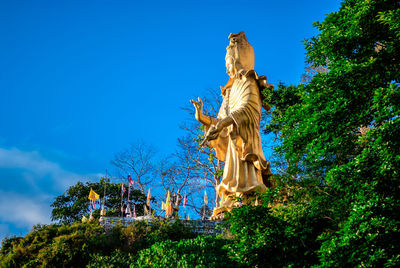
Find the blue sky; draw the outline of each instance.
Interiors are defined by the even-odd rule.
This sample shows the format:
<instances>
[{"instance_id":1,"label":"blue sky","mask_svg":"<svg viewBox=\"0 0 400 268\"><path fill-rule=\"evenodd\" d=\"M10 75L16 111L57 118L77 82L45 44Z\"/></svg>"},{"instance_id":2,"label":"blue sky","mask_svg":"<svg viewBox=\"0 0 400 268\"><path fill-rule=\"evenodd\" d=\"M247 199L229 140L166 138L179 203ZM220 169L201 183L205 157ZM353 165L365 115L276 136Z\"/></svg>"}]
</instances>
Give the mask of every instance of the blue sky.
<instances>
[{"instance_id":1,"label":"blue sky","mask_svg":"<svg viewBox=\"0 0 400 268\"><path fill-rule=\"evenodd\" d=\"M182 135L179 125L189 117L181 108L191 99L204 94L207 89L218 88L227 81L224 59L229 34L244 31L255 50L256 60L255 68L258 73L267 76L270 83L298 84L304 69L305 50L301 41L318 33L312 26L313 21L322 21L325 15L340 8L340 1L334 0L319 1L315 0L296 1L292 0L271 1L116 1L4 1L0 2L0 231L0 238L12 234L25 234L35 223L50 223L50 203L69 186L79 180L95 180L108 169L115 154L139 140L152 144L161 156L175 152L178 137Z\"/></svg>"}]
</instances>

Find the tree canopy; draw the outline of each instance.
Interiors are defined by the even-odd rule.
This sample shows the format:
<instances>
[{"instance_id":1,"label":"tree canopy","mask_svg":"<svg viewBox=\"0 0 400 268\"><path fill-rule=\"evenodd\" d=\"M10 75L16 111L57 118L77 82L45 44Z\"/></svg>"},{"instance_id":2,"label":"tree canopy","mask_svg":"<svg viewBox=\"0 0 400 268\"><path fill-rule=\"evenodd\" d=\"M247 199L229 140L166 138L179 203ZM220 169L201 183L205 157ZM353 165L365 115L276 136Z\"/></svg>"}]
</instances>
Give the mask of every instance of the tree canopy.
<instances>
[{"instance_id":1,"label":"tree canopy","mask_svg":"<svg viewBox=\"0 0 400 268\"><path fill-rule=\"evenodd\" d=\"M106 191L105 208L107 216L120 216L121 212L121 184L113 183L108 182L104 177L98 182L85 182L87 183L78 182L74 185L68 188L65 193L55 198L55 200L52 204L52 220L62 223L72 223L76 221L80 221L84 215L88 217L90 210L90 203L88 199L90 189L92 189L103 197L104 187L106 187ZM143 210L143 206L146 202L146 196L139 190L131 189L129 199L135 203L140 204L137 208L137 213L142 216ZM93 216L97 219L100 215L100 204L98 204L97 209L93 211ZM128 199L127 198L128 191L126 191L124 200Z\"/></svg>"},{"instance_id":2,"label":"tree canopy","mask_svg":"<svg viewBox=\"0 0 400 268\"><path fill-rule=\"evenodd\" d=\"M399 262L400 242L400 207L398 202L400 195L400 143L398 138L400 131L400 7L399 1L364 1L348 0L343 2L340 10L329 14L322 23L314 23L321 33L306 42L308 62L316 67L323 66L328 71L317 73L308 83L295 86L280 85L275 92L266 92L268 101L276 107L266 131L275 133L282 142L277 151L286 162L287 168L285 172L301 184L310 180L314 182L307 193L314 210L319 210L319 217L330 220L319 239L323 242L319 251L323 265L355 266L367 264L373 266L387 265Z\"/></svg>"}]
</instances>

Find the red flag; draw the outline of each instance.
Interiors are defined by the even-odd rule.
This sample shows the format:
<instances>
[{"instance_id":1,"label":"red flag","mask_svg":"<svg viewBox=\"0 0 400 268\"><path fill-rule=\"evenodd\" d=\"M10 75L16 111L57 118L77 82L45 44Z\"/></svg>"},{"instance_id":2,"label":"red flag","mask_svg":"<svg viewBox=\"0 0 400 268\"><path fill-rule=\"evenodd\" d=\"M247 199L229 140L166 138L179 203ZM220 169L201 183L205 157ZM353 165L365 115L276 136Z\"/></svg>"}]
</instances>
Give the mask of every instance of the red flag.
<instances>
[{"instance_id":1,"label":"red flag","mask_svg":"<svg viewBox=\"0 0 400 268\"><path fill-rule=\"evenodd\" d=\"M187 196L185 191L184 200L183 205L185 208L188 201Z\"/></svg>"},{"instance_id":2,"label":"red flag","mask_svg":"<svg viewBox=\"0 0 400 268\"><path fill-rule=\"evenodd\" d=\"M125 192L125 188L123 182L121 185L121 196L123 196Z\"/></svg>"},{"instance_id":3,"label":"red flag","mask_svg":"<svg viewBox=\"0 0 400 268\"><path fill-rule=\"evenodd\" d=\"M134 211L133 215L134 213L134 218L138 217L137 216L136 212L136 208L134 204Z\"/></svg>"},{"instance_id":4,"label":"red flag","mask_svg":"<svg viewBox=\"0 0 400 268\"><path fill-rule=\"evenodd\" d=\"M133 181L130 174L128 176L129 186L132 186L133 185Z\"/></svg>"}]
</instances>

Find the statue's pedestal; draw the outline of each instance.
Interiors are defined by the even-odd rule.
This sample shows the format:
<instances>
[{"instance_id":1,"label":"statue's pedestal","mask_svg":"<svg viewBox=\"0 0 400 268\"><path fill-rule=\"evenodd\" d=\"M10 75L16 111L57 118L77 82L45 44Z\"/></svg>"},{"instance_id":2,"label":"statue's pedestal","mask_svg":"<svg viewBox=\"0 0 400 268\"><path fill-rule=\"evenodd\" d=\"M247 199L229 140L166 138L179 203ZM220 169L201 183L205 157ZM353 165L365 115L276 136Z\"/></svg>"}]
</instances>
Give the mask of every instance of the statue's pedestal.
<instances>
[{"instance_id":1,"label":"statue's pedestal","mask_svg":"<svg viewBox=\"0 0 400 268\"><path fill-rule=\"evenodd\" d=\"M227 224L221 221L199 220L180 220L184 225L189 228L195 233L205 235L215 235L223 232L223 227ZM113 227L117 225L121 225L126 227L133 224L138 221L145 221L148 225L152 225L154 221L163 220L172 222L176 221L175 219L155 218L148 216L143 216L139 217L133 218L124 217L126 218L120 217L101 217L99 221L105 230L109 230L113 228Z\"/></svg>"}]
</instances>

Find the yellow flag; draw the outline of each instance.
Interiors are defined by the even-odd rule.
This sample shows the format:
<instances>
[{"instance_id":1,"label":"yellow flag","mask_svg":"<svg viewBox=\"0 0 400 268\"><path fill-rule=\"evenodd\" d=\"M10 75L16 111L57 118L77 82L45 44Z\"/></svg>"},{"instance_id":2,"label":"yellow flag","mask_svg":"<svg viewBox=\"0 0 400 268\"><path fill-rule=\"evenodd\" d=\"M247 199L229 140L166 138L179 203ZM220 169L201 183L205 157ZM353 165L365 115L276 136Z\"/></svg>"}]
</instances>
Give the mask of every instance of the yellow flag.
<instances>
[{"instance_id":1,"label":"yellow flag","mask_svg":"<svg viewBox=\"0 0 400 268\"><path fill-rule=\"evenodd\" d=\"M190 215L189 213L187 220L190 220Z\"/></svg>"},{"instance_id":2,"label":"yellow flag","mask_svg":"<svg viewBox=\"0 0 400 268\"><path fill-rule=\"evenodd\" d=\"M170 192L168 191L167 197L166 200L166 207L168 210L168 208L171 204Z\"/></svg>"},{"instance_id":3,"label":"yellow flag","mask_svg":"<svg viewBox=\"0 0 400 268\"><path fill-rule=\"evenodd\" d=\"M166 205L162 200L162 207L161 205L162 210L166 210Z\"/></svg>"},{"instance_id":4,"label":"yellow flag","mask_svg":"<svg viewBox=\"0 0 400 268\"><path fill-rule=\"evenodd\" d=\"M207 206L208 203L208 200L206 191L205 190L204 197L204 202Z\"/></svg>"},{"instance_id":5,"label":"yellow flag","mask_svg":"<svg viewBox=\"0 0 400 268\"><path fill-rule=\"evenodd\" d=\"M146 205L144 205L144 216L148 215L149 213Z\"/></svg>"},{"instance_id":6,"label":"yellow flag","mask_svg":"<svg viewBox=\"0 0 400 268\"><path fill-rule=\"evenodd\" d=\"M99 199L99 195L95 192L92 190L92 189L91 187L90 192L88 198L88 199L92 201L97 201L95 200Z\"/></svg>"}]
</instances>

